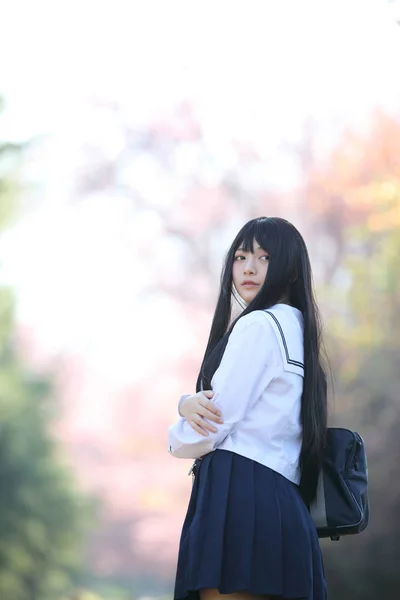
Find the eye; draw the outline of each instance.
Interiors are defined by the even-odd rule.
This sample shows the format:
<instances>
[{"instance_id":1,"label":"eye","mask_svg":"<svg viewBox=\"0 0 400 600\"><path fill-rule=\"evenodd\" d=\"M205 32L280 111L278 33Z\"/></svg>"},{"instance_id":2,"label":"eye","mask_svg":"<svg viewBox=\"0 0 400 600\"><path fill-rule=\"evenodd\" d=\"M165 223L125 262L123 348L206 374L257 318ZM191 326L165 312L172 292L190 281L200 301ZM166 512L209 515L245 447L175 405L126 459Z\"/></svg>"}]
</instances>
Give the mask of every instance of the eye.
<instances>
[{"instance_id":1,"label":"eye","mask_svg":"<svg viewBox=\"0 0 400 600\"><path fill-rule=\"evenodd\" d=\"M264 255L260 257L260 259L269 260L270 256L269 258L269 255Z\"/></svg>"},{"instance_id":2,"label":"eye","mask_svg":"<svg viewBox=\"0 0 400 600\"><path fill-rule=\"evenodd\" d=\"M244 261L245 257L244 255L238 255L236 256L235 257L235 261L241 260L243 259Z\"/></svg>"}]
</instances>

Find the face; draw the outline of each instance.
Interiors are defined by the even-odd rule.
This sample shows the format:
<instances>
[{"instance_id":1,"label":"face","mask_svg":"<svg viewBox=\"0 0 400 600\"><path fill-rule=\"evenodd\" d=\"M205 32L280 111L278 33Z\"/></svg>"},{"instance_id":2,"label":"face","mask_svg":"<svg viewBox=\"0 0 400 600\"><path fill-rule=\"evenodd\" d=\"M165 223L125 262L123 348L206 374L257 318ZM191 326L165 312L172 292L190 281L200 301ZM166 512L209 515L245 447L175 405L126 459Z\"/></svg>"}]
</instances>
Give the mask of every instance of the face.
<instances>
[{"instance_id":1,"label":"face","mask_svg":"<svg viewBox=\"0 0 400 600\"><path fill-rule=\"evenodd\" d=\"M246 252L240 247L236 250L232 274L233 278L233 282L239 294L247 304L252 301L259 291L265 280L268 268L269 260L269 256L267 252L259 246L258 242L254 240L253 249L255 253Z\"/></svg>"}]
</instances>

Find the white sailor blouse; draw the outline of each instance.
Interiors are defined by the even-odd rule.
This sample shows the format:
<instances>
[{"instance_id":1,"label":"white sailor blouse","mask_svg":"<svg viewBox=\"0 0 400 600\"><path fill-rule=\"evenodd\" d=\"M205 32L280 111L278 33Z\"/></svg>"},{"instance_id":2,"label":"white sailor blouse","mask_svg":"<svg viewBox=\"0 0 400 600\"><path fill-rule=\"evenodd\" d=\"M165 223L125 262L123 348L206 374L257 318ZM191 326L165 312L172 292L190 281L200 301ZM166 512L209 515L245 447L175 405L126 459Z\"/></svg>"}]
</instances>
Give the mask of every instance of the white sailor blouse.
<instances>
[{"instance_id":1,"label":"white sailor blouse","mask_svg":"<svg viewBox=\"0 0 400 600\"><path fill-rule=\"evenodd\" d=\"M266 310L256 310L241 318L234 326L220 364L213 377L211 383L214 395L211 401L220 409L224 424L214 424L218 431L205 437L193 430L183 417L170 427L168 433L169 453L178 458L199 458L216 449L231 451L265 465L298 485L300 478L299 463L302 435L300 419L301 399L303 387L304 366L303 318L300 310L285 304L278 304Z\"/></svg>"}]
</instances>

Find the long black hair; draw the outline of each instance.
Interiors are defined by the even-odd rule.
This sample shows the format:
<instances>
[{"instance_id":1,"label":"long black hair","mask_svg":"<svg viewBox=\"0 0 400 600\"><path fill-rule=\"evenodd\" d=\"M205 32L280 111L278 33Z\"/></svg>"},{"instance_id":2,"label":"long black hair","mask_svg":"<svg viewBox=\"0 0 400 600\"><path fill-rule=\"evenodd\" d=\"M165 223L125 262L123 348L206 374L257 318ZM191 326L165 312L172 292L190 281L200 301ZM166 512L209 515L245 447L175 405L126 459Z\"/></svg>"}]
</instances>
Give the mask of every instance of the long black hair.
<instances>
[{"instance_id":1,"label":"long black hair","mask_svg":"<svg viewBox=\"0 0 400 600\"><path fill-rule=\"evenodd\" d=\"M300 458L300 468L301 474L300 489L305 500L309 504L315 497L319 472L326 439L327 417L327 382L321 354L321 322L313 290L312 271L306 244L298 230L284 218L261 217L247 222L236 236L227 254L221 277L220 291L208 341L197 382L197 392L201 389L211 389L211 379L220 363L231 332L238 319L255 310L266 309L280 302L284 297L286 302L302 312L304 323L304 362L305 368L301 409L302 443ZM269 264L265 280L259 292L229 327L233 284L232 273L236 250L240 247L245 251L253 252L254 239L269 255Z\"/></svg>"}]
</instances>

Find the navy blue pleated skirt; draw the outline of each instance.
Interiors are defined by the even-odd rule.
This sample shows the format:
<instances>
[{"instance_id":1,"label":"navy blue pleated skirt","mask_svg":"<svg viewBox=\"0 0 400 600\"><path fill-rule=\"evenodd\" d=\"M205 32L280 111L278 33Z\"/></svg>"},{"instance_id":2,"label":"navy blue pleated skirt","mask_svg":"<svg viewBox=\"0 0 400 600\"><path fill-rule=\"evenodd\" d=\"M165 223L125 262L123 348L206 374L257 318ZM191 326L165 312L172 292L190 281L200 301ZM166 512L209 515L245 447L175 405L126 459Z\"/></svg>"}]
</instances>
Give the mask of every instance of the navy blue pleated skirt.
<instances>
[{"instance_id":1,"label":"navy blue pleated skirt","mask_svg":"<svg viewBox=\"0 0 400 600\"><path fill-rule=\"evenodd\" d=\"M198 590L204 588L217 588L221 594L246 591L256 595L269 595L284 599L311 600L327 600L326 586L321 552L315 526L295 484L273 470L233 452L217 449L196 463L194 483L187 513L181 535L174 595L175 600L199 600Z\"/></svg>"}]
</instances>

